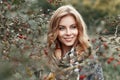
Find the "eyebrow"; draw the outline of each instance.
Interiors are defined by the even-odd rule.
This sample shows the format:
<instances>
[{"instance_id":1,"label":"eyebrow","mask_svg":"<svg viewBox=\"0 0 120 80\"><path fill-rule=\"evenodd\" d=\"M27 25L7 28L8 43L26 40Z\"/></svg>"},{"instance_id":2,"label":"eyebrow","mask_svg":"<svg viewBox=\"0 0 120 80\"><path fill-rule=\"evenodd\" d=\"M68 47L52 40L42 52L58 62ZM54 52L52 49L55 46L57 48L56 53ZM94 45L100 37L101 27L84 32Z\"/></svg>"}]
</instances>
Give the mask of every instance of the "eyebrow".
<instances>
[{"instance_id":1,"label":"eyebrow","mask_svg":"<svg viewBox=\"0 0 120 80\"><path fill-rule=\"evenodd\" d=\"M57 25L59 26L63 26L66 27L64 25Z\"/></svg>"},{"instance_id":2,"label":"eyebrow","mask_svg":"<svg viewBox=\"0 0 120 80\"><path fill-rule=\"evenodd\" d=\"M76 24L72 24L69 26L74 25L78 25ZM57 25L60 26L65 26L63 25Z\"/></svg>"}]
</instances>

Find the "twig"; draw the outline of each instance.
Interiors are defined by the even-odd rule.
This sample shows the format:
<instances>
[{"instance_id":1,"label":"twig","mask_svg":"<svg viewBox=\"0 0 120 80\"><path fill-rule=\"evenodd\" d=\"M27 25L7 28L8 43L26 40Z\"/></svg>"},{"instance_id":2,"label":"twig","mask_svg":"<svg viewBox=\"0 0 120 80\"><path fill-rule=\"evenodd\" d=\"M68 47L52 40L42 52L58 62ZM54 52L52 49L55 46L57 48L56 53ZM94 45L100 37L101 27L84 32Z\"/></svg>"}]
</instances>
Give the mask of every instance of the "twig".
<instances>
[{"instance_id":1,"label":"twig","mask_svg":"<svg viewBox=\"0 0 120 80\"><path fill-rule=\"evenodd\" d=\"M117 35L119 24L120 26L120 22L116 27L116 30L114 34L114 35L116 39L118 35Z\"/></svg>"}]
</instances>

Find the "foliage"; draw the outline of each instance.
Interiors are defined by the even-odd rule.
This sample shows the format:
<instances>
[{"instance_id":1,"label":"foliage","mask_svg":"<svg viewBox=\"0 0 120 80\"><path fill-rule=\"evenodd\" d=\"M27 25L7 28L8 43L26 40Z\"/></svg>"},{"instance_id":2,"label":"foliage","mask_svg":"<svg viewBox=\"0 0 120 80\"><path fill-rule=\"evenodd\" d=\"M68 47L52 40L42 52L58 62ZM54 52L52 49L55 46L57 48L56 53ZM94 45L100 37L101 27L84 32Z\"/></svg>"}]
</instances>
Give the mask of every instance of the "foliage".
<instances>
[{"instance_id":1,"label":"foliage","mask_svg":"<svg viewBox=\"0 0 120 80\"><path fill-rule=\"evenodd\" d=\"M120 6L119 3L120 5L120 0L112 1L114 0L73 0L75 1L69 0L65 0L69 2L66 2L66 4L73 4L76 8L82 15L84 19L88 26L88 29L91 29L91 31L97 27L97 26L104 25L100 22L107 18L113 19L115 15L117 19L118 18L120 17L118 17L120 13L119 8L120 10ZM108 27L107 26L107 30L109 28L109 32L111 32L108 34L112 34L114 32L113 29L114 28ZM118 19L117 21L119 21Z\"/></svg>"},{"instance_id":2,"label":"foliage","mask_svg":"<svg viewBox=\"0 0 120 80\"><path fill-rule=\"evenodd\" d=\"M49 15L45 14L42 13L42 9L41 9L38 11L33 10L29 9L29 6L25 6L27 7L24 6L30 2L19 2L19 0L15 2L13 1L14 2L5 1L1 1L0 12L0 50L0 59L1 63L0 65L8 66L12 66L12 69L8 67L1 67L0 77L2 80L7 78L10 80L17 79L22 79L20 80L26 79L24 80L28 79L28 80L33 78L36 79L34 73L35 72L41 70L41 68L40 64L44 63L42 62L40 57L42 54L41 50L45 45L46 44L42 41L46 41L44 33L48 32L46 30L47 25L45 25L48 21ZM6 63L11 63L9 64ZM21 6L23 7L20 7ZM7 76L8 74L8 77Z\"/></svg>"},{"instance_id":3,"label":"foliage","mask_svg":"<svg viewBox=\"0 0 120 80\"><path fill-rule=\"evenodd\" d=\"M63 4L64 1L60 0L41 0L37 2L38 1L22 0L4 0L0 1L0 62L0 79L3 80L39 80L43 77L40 75L46 73L44 72L49 72L49 67L54 69L54 65L50 64L48 64L47 60L49 60L49 56L47 59L46 55L48 55L44 49L46 45L46 41L47 25L52 14L54 9ZM120 65L120 44L119 27L120 26L119 21L120 21L119 16L115 17L114 16L112 17L107 17L103 19L102 19L105 23L105 27L103 31L99 32L95 35L91 36L92 37L90 40L93 45L93 48L96 52L99 57L99 59L102 63L105 79L106 80L118 80L120 79L119 75L120 71L119 67ZM90 7L88 5L84 8L79 5L76 5L78 9L82 10L87 10L89 9L88 13L95 15L96 17L93 16L94 19L99 18L98 15L104 16L104 15L109 13L103 12L105 13L100 13L99 9L105 11L106 9L104 10L98 7ZM69 70L74 68L69 67L71 68L66 68L61 71L60 74L62 73L62 74ZM111 28L113 35L106 35ZM59 73L58 72L58 71L55 73L51 73L49 76L53 78L55 74ZM99 11L97 12L96 10L96 14L92 14L94 13L94 8ZM99 6L98 5L97 1L99 2L101 1L97 0L95 1L97 6ZM87 17L88 17L88 14L83 15ZM45 80L47 75L44 75ZM74 2L75 5L78 2ZM80 64L84 66L84 63ZM87 1L85 0L79 0L82 1ZM86 12L84 11L83 12L82 14ZM93 36L97 36L98 37L93 37ZM84 4L88 4L86 3L84 2ZM82 76L82 78L84 77L86 76ZM90 18L92 19L91 15ZM116 5L116 6L120 7L117 5ZM112 73L115 72L115 74ZM114 28L115 30L112 29Z\"/></svg>"},{"instance_id":4,"label":"foliage","mask_svg":"<svg viewBox=\"0 0 120 80\"><path fill-rule=\"evenodd\" d=\"M119 36L120 35L119 31L120 33L120 17L118 16L113 16L111 17L107 17L104 19L105 23L105 27L103 31L103 32L100 33L102 34L114 34L115 36Z\"/></svg>"}]
</instances>

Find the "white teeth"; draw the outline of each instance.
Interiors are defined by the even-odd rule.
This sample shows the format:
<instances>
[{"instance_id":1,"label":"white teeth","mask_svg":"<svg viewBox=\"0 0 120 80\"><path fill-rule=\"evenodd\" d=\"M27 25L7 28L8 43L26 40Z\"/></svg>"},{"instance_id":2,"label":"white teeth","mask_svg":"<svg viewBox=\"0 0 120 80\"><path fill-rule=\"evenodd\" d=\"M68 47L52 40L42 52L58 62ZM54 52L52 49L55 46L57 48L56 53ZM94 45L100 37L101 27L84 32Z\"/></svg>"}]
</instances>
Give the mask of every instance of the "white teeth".
<instances>
[{"instance_id":1,"label":"white teeth","mask_svg":"<svg viewBox=\"0 0 120 80\"><path fill-rule=\"evenodd\" d=\"M74 37L69 37L65 39L70 39Z\"/></svg>"},{"instance_id":2,"label":"white teeth","mask_svg":"<svg viewBox=\"0 0 120 80\"><path fill-rule=\"evenodd\" d=\"M73 39L71 38L64 38L67 39Z\"/></svg>"}]
</instances>

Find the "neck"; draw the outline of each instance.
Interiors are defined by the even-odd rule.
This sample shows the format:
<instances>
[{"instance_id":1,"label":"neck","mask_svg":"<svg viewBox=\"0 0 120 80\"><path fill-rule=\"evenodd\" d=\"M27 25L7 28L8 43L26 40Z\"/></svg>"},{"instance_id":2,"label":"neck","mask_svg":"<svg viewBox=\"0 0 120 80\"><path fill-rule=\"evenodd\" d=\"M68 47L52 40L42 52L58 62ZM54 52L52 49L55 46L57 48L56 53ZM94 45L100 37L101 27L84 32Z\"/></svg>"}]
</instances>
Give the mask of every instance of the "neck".
<instances>
[{"instance_id":1,"label":"neck","mask_svg":"<svg viewBox=\"0 0 120 80\"><path fill-rule=\"evenodd\" d=\"M63 45L61 46L62 48L62 54L65 55L70 49L71 51L72 46L67 46Z\"/></svg>"}]
</instances>

